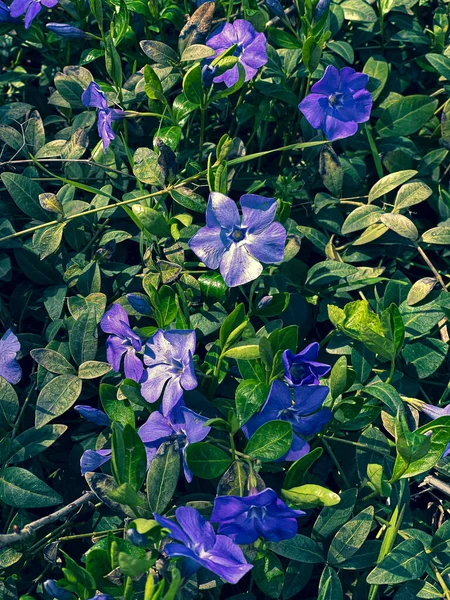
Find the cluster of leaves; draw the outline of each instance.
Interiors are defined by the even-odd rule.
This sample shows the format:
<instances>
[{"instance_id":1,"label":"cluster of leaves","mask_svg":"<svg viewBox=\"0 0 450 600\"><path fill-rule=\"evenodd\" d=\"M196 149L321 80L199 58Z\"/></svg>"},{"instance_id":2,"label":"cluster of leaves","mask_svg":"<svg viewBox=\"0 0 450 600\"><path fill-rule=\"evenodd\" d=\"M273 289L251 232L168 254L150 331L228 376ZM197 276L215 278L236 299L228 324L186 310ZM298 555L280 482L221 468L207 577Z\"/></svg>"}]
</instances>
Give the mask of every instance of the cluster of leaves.
<instances>
[{"instance_id":1,"label":"cluster of leaves","mask_svg":"<svg viewBox=\"0 0 450 600\"><path fill-rule=\"evenodd\" d=\"M41 583L52 576L80 600L92 598L98 590L118 598L166 599L317 598L321 600L450 598L449 458L441 458L450 440L450 416L430 421L420 413L421 401L444 408L450 393L449 362L450 193L448 183L450 136L450 58L448 5L440 0L334 0L316 23L311 0L284 3L285 17L270 12L277 1L229 0L201 3L164 0L66 0L38 17L27 31L17 22L0 22L0 57L5 68L0 75L0 322L17 333L24 376L16 387L0 377L0 512L3 534L11 534L91 490L96 498L60 520L14 543L0 542L0 600L48 598ZM195 367L200 387L185 394L186 405L208 418L209 438L188 446L185 458L194 476L191 484L183 481L179 450L172 441L162 443L147 473L146 450L136 430L155 408L142 398L139 384L111 370L99 324L108 306L120 302L143 341L160 329L194 329L197 337ZM166 531L153 520L153 512L171 517L178 506L192 506L209 518L215 495L245 496L252 487L272 487L289 506L307 511L294 538L279 542L258 542L243 548L254 569L233 588L205 569L184 581L176 563L163 556ZM285 258L248 285L228 289L219 273L204 269L187 244L203 225L209 191L237 198L246 192L278 199L277 219L287 228ZM332 364L326 403L334 418L310 443L311 451L291 465L279 461L292 444L292 427L287 421L268 421L247 440L240 429L264 406L272 382L283 377L282 352L295 352L314 340L321 343L322 361ZM374 104L371 118L355 136L331 144L303 118L296 107L329 64L367 73ZM205 42L211 28L236 18L245 18L267 36L268 63L247 83L241 64L237 84L204 86L202 62L211 58L218 74L235 65L234 49L215 58ZM106 152L98 137L95 112L82 105L81 94L95 79L110 101L128 112ZM84 450L112 447L112 462L83 479L78 462ZM112 424L101 432L72 409L76 403L103 409ZM75 40L62 38L44 28L48 19L72 23L92 35ZM146 542L136 545L128 530L135 530Z\"/></svg>"}]
</instances>

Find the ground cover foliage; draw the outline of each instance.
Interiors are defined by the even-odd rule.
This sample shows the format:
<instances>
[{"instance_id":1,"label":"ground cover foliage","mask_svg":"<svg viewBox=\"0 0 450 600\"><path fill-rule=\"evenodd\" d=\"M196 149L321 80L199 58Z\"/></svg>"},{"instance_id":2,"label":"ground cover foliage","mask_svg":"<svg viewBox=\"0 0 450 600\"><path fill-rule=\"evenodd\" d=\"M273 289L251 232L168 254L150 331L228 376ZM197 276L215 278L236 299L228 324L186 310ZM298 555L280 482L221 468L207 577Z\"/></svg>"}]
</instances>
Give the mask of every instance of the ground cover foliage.
<instances>
[{"instance_id":1,"label":"ground cover foliage","mask_svg":"<svg viewBox=\"0 0 450 600\"><path fill-rule=\"evenodd\" d=\"M450 496L449 297L450 194L448 181L450 136L450 59L448 3L428 0L329 1L189 0L17 0L0 4L0 322L0 600L222 599L299 598L327 600L450 599Z\"/></svg>"}]
</instances>

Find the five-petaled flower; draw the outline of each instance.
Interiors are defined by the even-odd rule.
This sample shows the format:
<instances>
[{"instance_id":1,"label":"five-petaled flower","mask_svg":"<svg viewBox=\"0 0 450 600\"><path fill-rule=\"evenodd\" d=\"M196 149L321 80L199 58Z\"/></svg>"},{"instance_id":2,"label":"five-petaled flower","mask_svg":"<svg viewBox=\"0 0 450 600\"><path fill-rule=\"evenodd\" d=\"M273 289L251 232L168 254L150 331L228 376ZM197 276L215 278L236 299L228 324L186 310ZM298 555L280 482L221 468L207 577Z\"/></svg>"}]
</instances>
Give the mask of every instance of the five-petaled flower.
<instances>
[{"instance_id":1,"label":"five-petaled flower","mask_svg":"<svg viewBox=\"0 0 450 600\"><path fill-rule=\"evenodd\" d=\"M182 463L186 480L192 482L192 474L185 460L185 452L189 444L195 443L204 440L211 428L205 425L207 418L194 412L179 402L166 417L158 411L153 412L148 419L145 424L140 427L139 434L146 448L148 461L151 462L162 443L166 441L170 441L174 443L177 450L181 452Z\"/></svg>"},{"instance_id":2,"label":"five-petaled flower","mask_svg":"<svg viewBox=\"0 0 450 600\"><path fill-rule=\"evenodd\" d=\"M236 203L228 197L218 192L211 192L206 211L206 226L200 229L189 241L189 247L209 269L218 269L228 287L235 287L249 282L257 278L263 270L261 262L271 264L283 261L286 236L286 229L278 222L274 222L277 205L276 199L245 193L240 199L242 214L241 220Z\"/></svg>"},{"instance_id":3,"label":"five-petaled flower","mask_svg":"<svg viewBox=\"0 0 450 600\"><path fill-rule=\"evenodd\" d=\"M185 390L192 390L198 386L193 363L193 356L195 352L196 338L195 332L191 330L176 330L164 331L160 329L146 342L144 357L144 362L148 367L142 380L141 391L142 395L147 401L152 403L157 401L164 389L162 404L162 413L166 416L181 399Z\"/></svg>"},{"instance_id":4,"label":"five-petaled flower","mask_svg":"<svg viewBox=\"0 0 450 600\"><path fill-rule=\"evenodd\" d=\"M289 387L280 380L276 380L272 384L267 400L260 412L252 417L241 429L247 438L251 437L259 427L270 421L277 420L283 420L291 423L293 431L293 438L291 447L285 455L278 460L292 461L296 460L309 452L309 444L302 438L311 436L317 433L330 421L332 414L329 408L321 408L329 392L328 386L299 386Z\"/></svg>"},{"instance_id":5,"label":"five-petaled flower","mask_svg":"<svg viewBox=\"0 0 450 600\"><path fill-rule=\"evenodd\" d=\"M338 71L334 66L330 65L326 68L323 78L313 85L310 94L305 97L299 105L300 110L313 128L323 130L327 139L331 141L348 137L353 135L357 132L358 124L369 120L372 106L372 96L365 88L369 80L368 75L356 72L350 67L345 67Z\"/></svg>"},{"instance_id":6,"label":"five-petaled flower","mask_svg":"<svg viewBox=\"0 0 450 600\"><path fill-rule=\"evenodd\" d=\"M125 376L137 382L141 380L143 373L143 366L141 361L136 355L142 348L142 342L140 337L130 328L128 315L125 310L121 305L116 303L104 314L101 320L100 326L103 332L111 334L106 340L107 360L114 370L119 373L122 356L125 354L124 363L124 368Z\"/></svg>"},{"instance_id":7,"label":"five-petaled flower","mask_svg":"<svg viewBox=\"0 0 450 600\"><path fill-rule=\"evenodd\" d=\"M12 384L16 384L20 381L22 374L21 368L17 361L16 356L20 349L20 343L16 335L9 328L0 340L0 376L10 383Z\"/></svg>"},{"instance_id":8,"label":"five-petaled flower","mask_svg":"<svg viewBox=\"0 0 450 600\"><path fill-rule=\"evenodd\" d=\"M228 582L234 584L238 582L253 566L247 563L241 549L228 537L221 535L216 535L212 526L198 511L190 507L180 507L174 512L179 525L160 515L154 514L155 520L163 527L170 530L169 537L182 543L170 542L164 548L165 554L169 557L184 557L183 573L184 577L188 577L202 567L207 569L218 575Z\"/></svg>"},{"instance_id":9,"label":"five-petaled flower","mask_svg":"<svg viewBox=\"0 0 450 600\"><path fill-rule=\"evenodd\" d=\"M211 522L219 524L218 532L229 537L238 544L249 544L254 542L260 537L270 541L276 542L294 537L297 532L297 518L304 515L303 511L290 509L277 495L271 488L267 488L262 491L245 497L233 496L220 496L215 499L211 518Z\"/></svg>"},{"instance_id":10,"label":"five-petaled flower","mask_svg":"<svg viewBox=\"0 0 450 600\"><path fill-rule=\"evenodd\" d=\"M84 106L97 108L97 121L98 133L103 142L103 146L105 154L110 142L116 137L112 129L112 122L124 118L125 112L119 109L113 109L109 108L105 93L100 88L96 82L92 81L84 91L81 97L81 100Z\"/></svg>"},{"instance_id":11,"label":"five-petaled flower","mask_svg":"<svg viewBox=\"0 0 450 600\"><path fill-rule=\"evenodd\" d=\"M49 8L53 7L57 4L59 0L13 0L13 1L10 7L10 13L11 17L18 17L25 13L25 28L29 28L34 18L38 15L42 8L42 6Z\"/></svg>"},{"instance_id":12,"label":"five-petaled flower","mask_svg":"<svg viewBox=\"0 0 450 600\"><path fill-rule=\"evenodd\" d=\"M331 369L329 365L322 363L316 361L320 348L318 343L314 342L304 348L301 352L294 354L288 349L283 352L282 359L285 371L285 380L291 385L318 385L320 378L325 376Z\"/></svg>"},{"instance_id":13,"label":"five-petaled flower","mask_svg":"<svg viewBox=\"0 0 450 600\"><path fill-rule=\"evenodd\" d=\"M248 81L255 76L259 68L267 63L266 39L264 33L258 33L250 22L242 19L238 19L231 23L224 23L215 31L211 34L206 43L206 45L212 48L219 55L232 46L236 45L236 49L234 55L238 57L238 61L245 70L245 81ZM232 68L213 78L214 83L219 83L223 82L227 87L233 86L239 80L239 70L236 63Z\"/></svg>"}]
</instances>

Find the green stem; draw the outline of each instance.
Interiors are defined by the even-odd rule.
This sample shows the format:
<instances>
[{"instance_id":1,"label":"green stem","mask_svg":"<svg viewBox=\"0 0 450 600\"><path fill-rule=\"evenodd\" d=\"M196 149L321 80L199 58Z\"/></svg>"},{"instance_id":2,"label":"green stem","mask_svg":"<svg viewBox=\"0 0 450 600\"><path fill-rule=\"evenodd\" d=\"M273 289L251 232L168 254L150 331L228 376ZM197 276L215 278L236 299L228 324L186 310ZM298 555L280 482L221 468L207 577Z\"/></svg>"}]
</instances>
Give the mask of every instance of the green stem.
<instances>
[{"instance_id":1,"label":"green stem","mask_svg":"<svg viewBox=\"0 0 450 600\"><path fill-rule=\"evenodd\" d=\"M201 109L201 121L200 128L199 149L199 164L201 165L203 157L203 149L205 133L206 117L206 112L207 111L202 108Z\"/></svg>"},{"instance_id":2,"label":"green stem","mask_svg":"<svg viewBox=\"0 0 450 600\"><path fill-rule=\"evenodd\" d=\"M372 133L370 125L367 122L365 125L365 130L368 141L371 151L373 159L377 174L380 179L383 177L383 169L381 161L379 155Z\"/></svg>"},{"instance_id":3,"label":"green stem","mask_svg":"<svg viewBox=\"0 0 450 600\"><path fill-rule=\"evenodd\" d=\"M342 467L336 457L330 446L322 436L322 442L336 467L348 489L352 487L343 470Z\"/></svg>"}]
</instances>

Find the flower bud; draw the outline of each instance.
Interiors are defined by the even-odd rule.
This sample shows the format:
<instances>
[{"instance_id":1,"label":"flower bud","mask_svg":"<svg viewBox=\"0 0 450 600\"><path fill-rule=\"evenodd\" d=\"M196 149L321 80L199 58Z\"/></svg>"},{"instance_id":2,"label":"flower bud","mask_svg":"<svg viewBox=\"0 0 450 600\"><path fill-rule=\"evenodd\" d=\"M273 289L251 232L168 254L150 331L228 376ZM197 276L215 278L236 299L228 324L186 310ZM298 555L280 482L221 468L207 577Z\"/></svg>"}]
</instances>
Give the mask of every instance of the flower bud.
<instances>
[{"instance_id":1,"label":"flower bud","mask_svg":"<svg viewBox=\"0 0 450 600\"><path fill-rule=\"evenodd\" d=\"M331 0L319 0L315 8L314 15L315 20L318 21L325 13L328 10Z\"/></svg>"},{"instance_id":2,"label":"flower bud","mask_svg":"<svg viewBox=\"0 0 450 600\"><path fill-rule=\"evenodd\" d=\"M73 39L86 38L88 37L87 33L78 28L73 26L69 24L53 23L47 23L46 26L50 31L64 38L69 39Z\"/></svg>"},{"instance_id":3,"label":"flower bud","mask_svg":"<svg viewBox=\"0 0 450 600\"><path fill-rule=\"evenodd\" d=\"M132 528L131 528L127 530L127 537L130 542L136 546L143 547L145 547L144 548L149 546L149 542L148 538L144 535L139 533L136 529Z\"/></svg>"},{"instance_id":4,"label":"flower bud","mask_svg":"<svg viewBox=\"0 0 450 600\"><path fill-rule=\"evenodd\" d=\"M90 406L82 405L78 405L73 408L79 413L79 414L87 420L100 426L104 426L106 427L110 425L110 421L106 414L102 411L94 408Z\"/></svg>"},{"instance_id":5,"label":"flower bud","mask_svg":"<svg viewBox=\"0 0 450 600\"><path fill-rule=\"evenodd\" d=\"M149 302L145 298L143 295L130 293L126 295L126 296L129 303L135 311L143 315L147 315L151 313L151 306Z\"/></svg>"},{"instance_id":6,"label":"flower bud","mask_svg":"<svg viewBox=\"0 0 450 600\"><path fill-rule=\"evenodd\" d=\"M266 5L273 14L281 18L285 18L285 14L282 6L279 1L280 0L265 0Z\"/></svg>"},{"instance_id":7,"label":"flower bud","mask_svg":"<svg viewBox=\"0 0 450 600\"><path fill-rule=\"evenodd\" d=\"M44 582L43 585L45 592L50 596L59 600L74 600L75 596L74 595L58 585L55 580L49 579Z\"/></svg>"}]
</instances>

